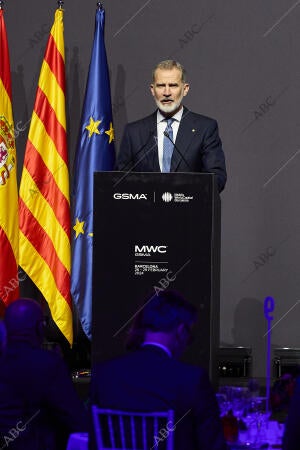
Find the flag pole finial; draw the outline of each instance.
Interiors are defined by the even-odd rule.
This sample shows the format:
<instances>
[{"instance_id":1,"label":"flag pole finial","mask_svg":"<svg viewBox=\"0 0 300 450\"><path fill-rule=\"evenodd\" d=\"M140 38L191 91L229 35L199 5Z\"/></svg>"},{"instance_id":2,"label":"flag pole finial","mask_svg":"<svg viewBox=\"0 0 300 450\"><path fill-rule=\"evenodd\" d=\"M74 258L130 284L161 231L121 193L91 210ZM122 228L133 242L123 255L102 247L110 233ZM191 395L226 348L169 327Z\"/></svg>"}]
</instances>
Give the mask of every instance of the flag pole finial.
<instances>
[{"instance_id":1,"label":"flag pole finial","mask_svg":"<svg viewBox=\"0 0 300 450\"><path fill-rule=\"evenodd\" d=\"M0 0L0 10L4 9L4 0Z\"/></svg>"},{"instance_id":2,"label":"flag pole finial","mask_svg":"<svg viewBox=\"0 0 300 450\"><path fill-rule=\"evenodd\" d=\"M64 3L64 1L62 0L58 0L57 4L58 2L58 9L63 9Z\"/></svg>"},{"instance_id":3,"label":"flag pole finial","mask_svg":"<svg viewBox=\"0 0 300 450\"><path fill-rule=\"evenodd\" d=\"M99 1L97 3L97 9L98 9L102 10L103 8L103 3Z\"/></svg>"}]
</instances>

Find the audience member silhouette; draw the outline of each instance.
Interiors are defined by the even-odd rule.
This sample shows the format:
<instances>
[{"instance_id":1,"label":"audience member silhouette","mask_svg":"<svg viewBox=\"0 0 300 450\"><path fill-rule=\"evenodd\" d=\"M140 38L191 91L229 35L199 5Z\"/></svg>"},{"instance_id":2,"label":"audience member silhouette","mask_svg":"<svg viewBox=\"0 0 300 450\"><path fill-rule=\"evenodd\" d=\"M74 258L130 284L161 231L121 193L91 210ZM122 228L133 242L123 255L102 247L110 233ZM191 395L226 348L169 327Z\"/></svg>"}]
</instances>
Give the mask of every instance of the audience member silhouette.
<instances>
[{"instance_id":1,"label":"audience member silhouette","mask_svg":"<svg viewBox=\"0 0 300 450\"><path fill-rule=\"evenodd\" d=\"M224 439L215 395L205 370L199 367L184 363L178 360L192 339L192 328L197 318L197 309L174 291L164 291L147 300L143 308L137 316L130 334L129 345L133 351L123 356L96 365L92 372L91 402L105 408L120 409L130 411L159 411L173 409L175 413L176 428L175 433L175 448L179 450L222 450L227 448Z\"/></svg>"},{"instance_id":2,"label":"audience member silhouette","mask_svg":"<svg viewBox=\"0 0 300 450\"><path fill-rule=\"evenodd\" d=\"M283 450L300 450L300 377L297 377L296 384L294 389L294 393L291 400L288 413L283 441Z\"/></svg>"},{"instance_id":3,"label":"audience member silhouette","mask_svg":"<svg viewBox=\"0 0 300 450\"><path fill-rule=\"evenodd\" d=\"M6 329L3 321L1 319L0 321L0 356L3 355L4 351L5 351L7 338L6 333Z\"/></svg>"},{"instance_id":4,"label":"audience member silhouette","mask_svg":"<svg viewBox=\"0 0 300 450\"><path fill-rule=\"evenodd\" d=\"M84 408L77 395L66 367L61 357L54 352L41 348L44 335L44 322L42 310L39 304L32 299L20 298L7 307L4 318L7 334L7 344L6 349L0 360L1 367L0 374L0 448L8 448L14 450L52 450L65 449L69 433L76 431L87 431L87 421Z\"/></svg>"}]
</instances>

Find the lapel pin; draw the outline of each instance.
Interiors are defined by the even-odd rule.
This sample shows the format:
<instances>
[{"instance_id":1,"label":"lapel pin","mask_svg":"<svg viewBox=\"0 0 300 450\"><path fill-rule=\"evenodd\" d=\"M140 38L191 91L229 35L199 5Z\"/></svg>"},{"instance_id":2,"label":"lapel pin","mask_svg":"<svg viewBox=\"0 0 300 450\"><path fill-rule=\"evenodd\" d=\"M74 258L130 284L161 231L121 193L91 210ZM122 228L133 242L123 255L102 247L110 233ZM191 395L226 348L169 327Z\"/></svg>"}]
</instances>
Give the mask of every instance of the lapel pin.
<instances>
[{"instance_id":1,"label":"lapel pin","mask_svg":"<svg viewBox=\"0 0 300 450\"><path fill-rule=\"evenodd\" d=\"M196 130L194 129L192 129L193 134Z\"/></svg>"}]
</instances>

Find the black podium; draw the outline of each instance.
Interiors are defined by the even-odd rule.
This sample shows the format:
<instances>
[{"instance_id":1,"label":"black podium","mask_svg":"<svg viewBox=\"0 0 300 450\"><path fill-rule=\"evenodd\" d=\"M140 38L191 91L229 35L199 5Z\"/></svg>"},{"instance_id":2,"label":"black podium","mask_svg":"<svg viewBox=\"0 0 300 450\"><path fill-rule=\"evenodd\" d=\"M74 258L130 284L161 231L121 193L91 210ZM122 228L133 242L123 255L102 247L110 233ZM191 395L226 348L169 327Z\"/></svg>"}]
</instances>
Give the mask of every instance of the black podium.
<instances>
[{"instance_id":1,"label":"black podium","mask_svg":"<svg viewBox=\"0 0 300 450\"><path fill-rule=\"evenodd\" d=\"M178 290L187 299L197 306L199 311L199 320L195 330L195 341L184 356L186 361L206 367L214 384L217 374L217 360L216 355L219 345L220 227L220 200L214 175L210 174L182 173L149 173L99 172L94 174L94 215L93 282L93 303L92 356L94 362L110 358L123 353L126 334L135 315L147 296L166 288Z\"/></svg>"}]
</instances>

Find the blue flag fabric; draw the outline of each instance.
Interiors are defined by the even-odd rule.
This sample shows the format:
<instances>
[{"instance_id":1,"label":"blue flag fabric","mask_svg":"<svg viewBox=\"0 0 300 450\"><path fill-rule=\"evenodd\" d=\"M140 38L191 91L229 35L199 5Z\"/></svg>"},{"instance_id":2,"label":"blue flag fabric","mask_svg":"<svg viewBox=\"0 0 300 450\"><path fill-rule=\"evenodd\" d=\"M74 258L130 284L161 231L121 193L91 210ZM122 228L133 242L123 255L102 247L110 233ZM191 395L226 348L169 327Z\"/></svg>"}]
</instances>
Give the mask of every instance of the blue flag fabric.
<instances>
[{"instance_id":1,"label":"blue flag fabric","mask_svg":"<svg viewBox=\"0 0 300 450\"><path fill-rule=\"evenodd\" d=\"M91 339L92 317L92 300L93 228L93 172L98 171L106 171L113 170L115 161L114 134L112 122L112 113L110 89L109 74L104 39L105 12L103 8L98 8L96 14L94 40L87 83L75 160L74 189L73 188L74 205L72 237L73 247L72 258L71 291L83 329L88 338Z\"/></svg>"}]
</instances>

